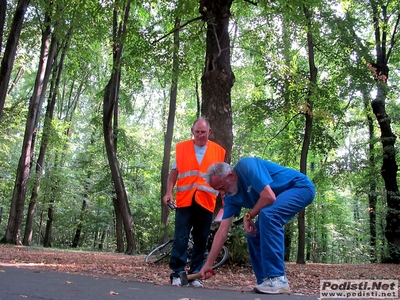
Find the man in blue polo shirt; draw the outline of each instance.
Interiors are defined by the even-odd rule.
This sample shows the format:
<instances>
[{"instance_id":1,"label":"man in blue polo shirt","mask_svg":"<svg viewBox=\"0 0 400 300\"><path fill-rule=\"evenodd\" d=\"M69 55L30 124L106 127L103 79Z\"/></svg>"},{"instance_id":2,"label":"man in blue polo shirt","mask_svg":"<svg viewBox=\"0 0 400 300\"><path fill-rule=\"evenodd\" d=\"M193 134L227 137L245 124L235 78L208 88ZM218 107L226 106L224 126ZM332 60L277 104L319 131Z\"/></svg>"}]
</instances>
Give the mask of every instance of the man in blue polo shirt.
<instances>
[{"instance_id":1,"label":"man in blue polo shirt","mask_svg":"<svg viewBox=\"0 0 400 300\"><path fill-rule=\"evenodd\" d=\"M257 158L243 158L232 168L228 163L217 163L210 166L206 175L207 183L216 190L224 197L224 214L219 228L214 238L213 244L207 260L201 271L203 279L207 272L211 270L214 261L225 242L234 217L239 216L242 208L247 209L243 222L244 229L247 233L247 239L249 254L257 281L255 288L257 292L269 294L277 294L290 293L290 288L285 274L284 255L284 225L300 211L312 202L315 196L315 187L307 176L295 170L279 165L275 163Z\"/></svg>"}]
</instances>

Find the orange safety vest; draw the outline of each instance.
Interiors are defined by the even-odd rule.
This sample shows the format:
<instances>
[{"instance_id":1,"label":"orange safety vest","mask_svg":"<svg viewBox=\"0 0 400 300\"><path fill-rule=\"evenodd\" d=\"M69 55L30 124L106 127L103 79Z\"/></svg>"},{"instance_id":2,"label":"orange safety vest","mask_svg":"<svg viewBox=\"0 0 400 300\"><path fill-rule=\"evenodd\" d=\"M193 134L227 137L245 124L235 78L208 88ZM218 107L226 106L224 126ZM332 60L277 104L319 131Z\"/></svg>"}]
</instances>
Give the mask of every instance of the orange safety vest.
<instances>
[{"instance_id":1,"label":"orange safety vest","mask_svg":"<svg viewBox=\"0 0 400 300\"><path fill-rule=\"evenodd\" d=\"M176 145L176 162L178 173L176 196L175 194L177 207L186 207L191 206L193 195L196 191L195 201L200 205L211 212L213 212L215 208L218 192L209 186L206 182L204 178L208 168L212 164L218 162L223 162L225 158L225 149L219 145L211 141L208 141L207 148L204 154L201 164L199 165L195 152L194 140L182 141Z\"/></svg>"}]
</instances>

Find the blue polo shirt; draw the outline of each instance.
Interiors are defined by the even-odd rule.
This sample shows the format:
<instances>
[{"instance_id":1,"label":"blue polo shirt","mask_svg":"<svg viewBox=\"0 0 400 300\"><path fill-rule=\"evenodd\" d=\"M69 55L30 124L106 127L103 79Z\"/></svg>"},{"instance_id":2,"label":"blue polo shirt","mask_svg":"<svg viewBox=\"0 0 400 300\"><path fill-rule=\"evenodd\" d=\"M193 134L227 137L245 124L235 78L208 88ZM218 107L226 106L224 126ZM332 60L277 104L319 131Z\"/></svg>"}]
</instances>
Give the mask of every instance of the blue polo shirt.
<instances>
[{"instance_id":1,"label":"blue polo shirt","mask_svg":"<svg viewBox=\"0 0 400 300\"><path fill-rule=\"evenodd\" d=\"M253 157L247 157L242 159L233 167L238 177L238 192L233 196L226 194L224 198L224 211L223 220L235 216L239 216L242 207L252 209L260 197L260 193L268 184L276 196L293 187L307 187L313 185L306 175L296 170L282 166L272 162Z\"/></svg>"}]
</instances>

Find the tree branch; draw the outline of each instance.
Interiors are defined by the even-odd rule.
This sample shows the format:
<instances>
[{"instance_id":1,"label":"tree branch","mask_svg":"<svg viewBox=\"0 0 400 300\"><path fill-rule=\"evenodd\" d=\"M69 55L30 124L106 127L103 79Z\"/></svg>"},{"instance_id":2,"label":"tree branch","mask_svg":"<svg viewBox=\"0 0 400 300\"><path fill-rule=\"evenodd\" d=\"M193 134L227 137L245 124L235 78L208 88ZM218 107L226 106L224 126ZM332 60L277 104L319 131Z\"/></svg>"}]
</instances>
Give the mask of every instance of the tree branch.
<instances>
[{"instance_id":1,"label":"tree branch","mask_svg":"<svg viewBox=\"0 0 400 300\"><path fill-rule=\"evenodd\" d=\"M289 120L288 121L275 135L271 138L270 139L266 144L265 150L268 147L269 143L279 135L292 121L293 120L298 116L304 114L304 112L300 112L296 114ZM263 154L264 156L264 153Z\"/></svg>"},{"instance_id":2,"label":"tree branch","mask_svg":"<svg viewBox=\"0 0 400 300\"><path fill-rule=\"evenodd\" d=\"M180 26L178 27L176 27L171 31L160 38L156 40L151 43L153 45L159 42L175 32L180 29L183 28L189 24L195 21L203 19L202 18L202 16L200 16L198 17L188 21Z\"/></svg>"},{"instance_id":3,"label":"tree branch","mask_svg":"<svg viewBox=\"0 0 400 300\"><path fill-rule=\"evenodd\" d=\"M386 63L385 61L386 65L388 61L392 50L393 49L396 42L396 40L395 38L399 24L400 20L400 13L397 17L396 23L391 37L391 41L388 52L386 58Z\"/></svg>"},{"instance_id":4,"label":"tree branch","mask_svg":"<svg viewBox=\"0 0 400 300\"><path fill-rule=\"evenodd\" d=\"M259 2L259 0L256 1L244 0L244 2L247 2L253 5L257 6Z\"/></svg>"}]
</instances>

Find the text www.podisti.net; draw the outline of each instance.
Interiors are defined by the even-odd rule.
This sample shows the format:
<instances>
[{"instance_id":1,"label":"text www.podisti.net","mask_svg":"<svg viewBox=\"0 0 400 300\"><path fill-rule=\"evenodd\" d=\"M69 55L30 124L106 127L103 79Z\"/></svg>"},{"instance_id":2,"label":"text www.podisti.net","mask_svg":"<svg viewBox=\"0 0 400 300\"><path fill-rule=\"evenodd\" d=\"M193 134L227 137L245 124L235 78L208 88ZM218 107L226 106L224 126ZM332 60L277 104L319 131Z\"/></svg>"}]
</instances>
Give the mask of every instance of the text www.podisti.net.
<instances>
[{"instance_id":1,"label":"text www.podisti.net","mask_svg":"<svg viewBox=\"0 0 400 300\"><path fill-rule=\"evenodd\" d=\"M320 280L320 298L398 298L398 280L350 280L341 279L337 280Z\"/></svg>"}]
</instances>

